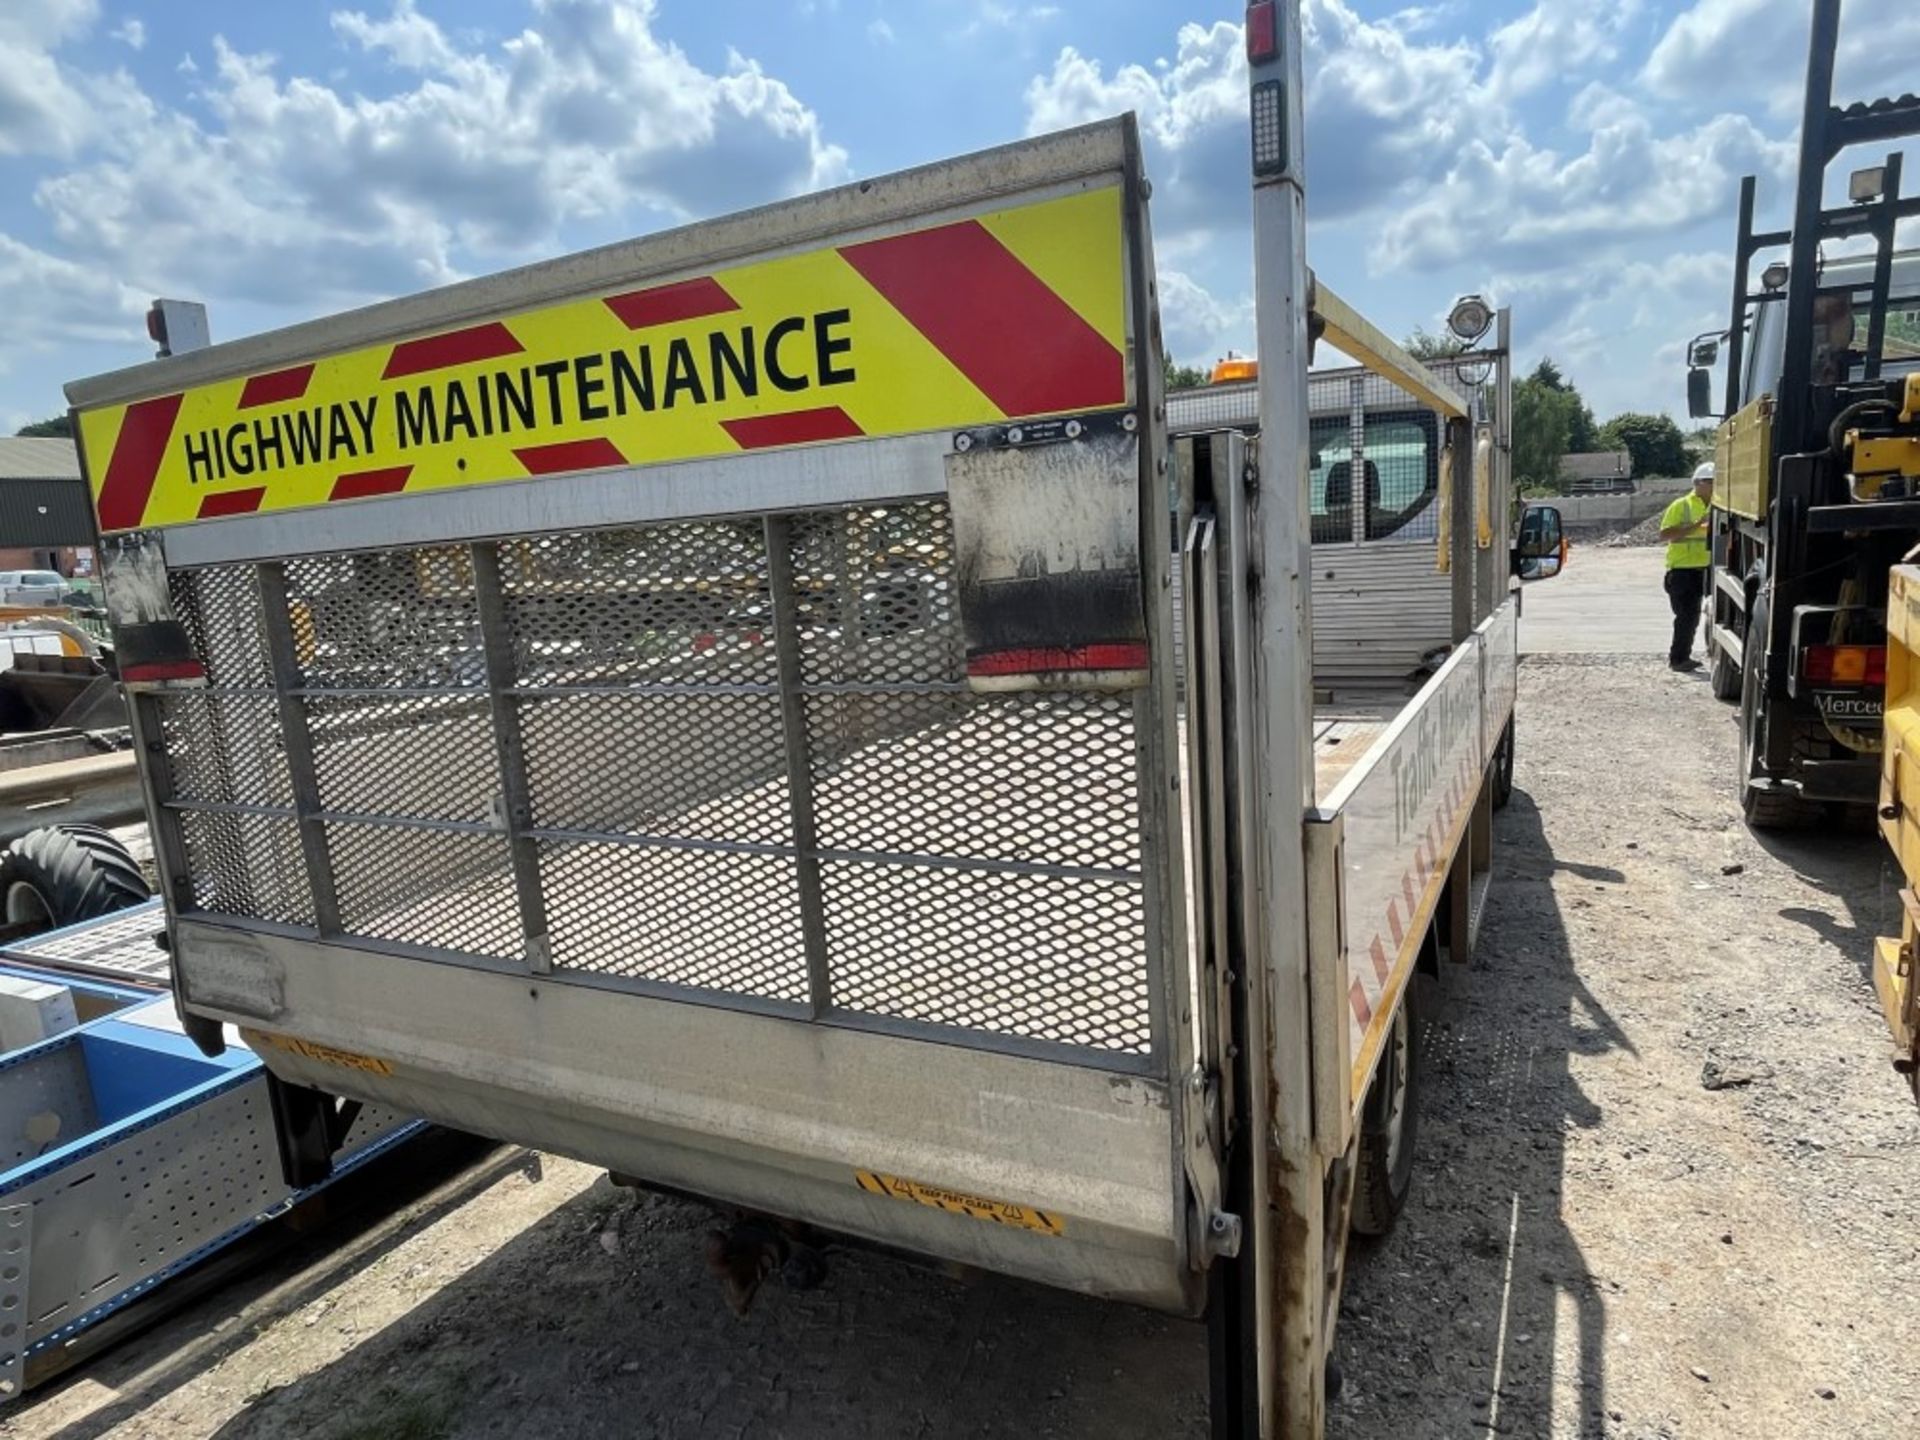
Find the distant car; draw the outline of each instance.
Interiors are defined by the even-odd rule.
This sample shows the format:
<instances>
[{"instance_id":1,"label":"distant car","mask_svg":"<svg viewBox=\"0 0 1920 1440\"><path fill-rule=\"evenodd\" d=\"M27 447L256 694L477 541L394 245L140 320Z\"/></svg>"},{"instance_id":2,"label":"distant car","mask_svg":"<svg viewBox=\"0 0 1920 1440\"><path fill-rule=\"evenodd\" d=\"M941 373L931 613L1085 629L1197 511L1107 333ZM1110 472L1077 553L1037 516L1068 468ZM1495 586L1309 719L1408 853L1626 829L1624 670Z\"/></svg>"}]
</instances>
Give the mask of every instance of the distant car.
<instances>
[{"instance_id":1,"label":"distant car","mask_svg":"<svg viewBox=\"0 0 1920 1440\"><path fill-rule=\"evenodd\" d=\"M64 577L51 570L0 571L0 603L15 605L49 605L63 603L72 586Z\"/></svg>"}]
</instances>

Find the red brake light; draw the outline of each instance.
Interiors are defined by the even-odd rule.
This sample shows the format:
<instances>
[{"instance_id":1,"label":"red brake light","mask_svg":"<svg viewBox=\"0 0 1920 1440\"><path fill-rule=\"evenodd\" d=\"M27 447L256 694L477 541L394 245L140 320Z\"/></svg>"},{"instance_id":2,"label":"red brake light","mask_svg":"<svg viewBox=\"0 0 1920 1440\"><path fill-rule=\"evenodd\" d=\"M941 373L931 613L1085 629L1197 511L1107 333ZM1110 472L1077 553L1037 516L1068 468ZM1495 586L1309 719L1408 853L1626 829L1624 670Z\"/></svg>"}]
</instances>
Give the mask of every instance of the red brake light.
<instances>
[{"instance_id":1,"label":"red brake light","mask_svg":"<svg viewBox=\"0 0 1920 1440\"><path fill-rule=\"evenodd\" d=\"M165 347L167 343L166 323L164 314L159 304L155 303L149 309L146 315L146 326L150 339L158 346Z\"/></svg>"},{"instance_id":2,"label":"red brake light","mask_svg":"<svg viewBox=\"0 0 1920 1440\"><path fill-rule=\"evenodd\" d=\"M1259 64L1273 59L1278 53L1277 25L1275 0L1257 0L1246 8L1246 38L1247 56L1250 63Z\"/></svg>"},{"instance_id":3,"label":"red brake light","mask_svg":"<svg viewBox=\"0 0 1920 1440\"><path fill-rule=\"evenodd\" d=\"M1885 646L1815 645L1806 647L1802 653L1801 674L1810 684L1879 687L1885 685Z\"/></svg>"}]
</instances>

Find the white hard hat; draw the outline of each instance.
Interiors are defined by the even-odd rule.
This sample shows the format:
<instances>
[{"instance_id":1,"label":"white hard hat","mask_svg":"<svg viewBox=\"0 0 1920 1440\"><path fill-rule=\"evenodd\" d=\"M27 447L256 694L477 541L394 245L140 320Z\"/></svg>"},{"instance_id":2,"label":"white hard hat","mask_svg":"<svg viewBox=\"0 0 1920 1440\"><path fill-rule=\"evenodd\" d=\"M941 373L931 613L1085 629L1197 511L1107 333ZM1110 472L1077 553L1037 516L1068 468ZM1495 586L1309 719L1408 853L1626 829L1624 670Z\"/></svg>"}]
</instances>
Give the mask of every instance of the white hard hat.
<instances>
[{"instance_id":1,"label":"white hard hat","mask_svg":"<svg viewBox=\"0 0 1920 1440\"><path fill-rule=\"evenodd\" d=\"M1714 461L1705 461L1696 466L1692 476L1692 482L1697 483L1704 480L1710 482L1715 479L1716 470Z\"/></svg>"}]
</instances>

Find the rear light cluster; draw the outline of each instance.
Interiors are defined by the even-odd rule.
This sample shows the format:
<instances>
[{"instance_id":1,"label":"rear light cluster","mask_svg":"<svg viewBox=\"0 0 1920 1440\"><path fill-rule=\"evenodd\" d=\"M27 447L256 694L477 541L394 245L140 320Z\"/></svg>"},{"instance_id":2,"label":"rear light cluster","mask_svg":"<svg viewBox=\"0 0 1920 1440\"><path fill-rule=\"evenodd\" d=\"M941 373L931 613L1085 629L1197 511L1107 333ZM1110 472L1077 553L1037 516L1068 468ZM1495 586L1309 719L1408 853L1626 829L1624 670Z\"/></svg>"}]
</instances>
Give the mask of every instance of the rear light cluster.
<instances>
[{"instance_id":1,"label":"rear light cluster","mask_svg":"<svg viewBox=\"0 0 1920 1440\"><path fill-rule=\"evenodd\" d=\"M1804 679L1814 685L1854 685L1876 687L1885 685L1885 646L1813 645L1803 649L1801 671Z\"/></svg>"}]
</instances>

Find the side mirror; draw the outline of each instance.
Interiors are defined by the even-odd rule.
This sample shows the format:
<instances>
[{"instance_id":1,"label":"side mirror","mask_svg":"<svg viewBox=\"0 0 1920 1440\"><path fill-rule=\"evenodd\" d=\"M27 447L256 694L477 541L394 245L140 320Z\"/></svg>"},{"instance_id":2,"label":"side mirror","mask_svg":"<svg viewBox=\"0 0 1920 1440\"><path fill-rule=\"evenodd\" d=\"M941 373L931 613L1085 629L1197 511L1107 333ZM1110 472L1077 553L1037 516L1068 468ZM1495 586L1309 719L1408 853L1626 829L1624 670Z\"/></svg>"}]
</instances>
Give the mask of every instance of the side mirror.
<instances>
[{"instance_id":1,"label":"side mirror","mask_svg":"<svg viewBox=\"0 0 1920 1440\"><path fill-rule=\"evenodd\" d=\"M1550 578L1560 572L1566 561L1566 543L1561 515L1556 507L1534 504L1523 511L1514 552L1514 572L1523 580Z\"/></svg>"},{"instance_id":2,"label":"side mirror","mask_svg":"<svg viewBox=\"0 0 1920 1440\"><path fill-rule=\"evenodd\" d=\"M1697 339L1689 347L1688 362L1689 366L1695 368L1710 368L1718 358L1718 337Z\"/></svg>"},{"instance_id":3,"label":"side mirror","mask_svg":"<svg viewBox=\"0 0 1920 1440\"><path fill-rule=\"evenodd\" d=\"M1712 377L1709 371L1703 368L1693 368L1688 371L1687 384L1689 414L1692 419L1718 418L1712 400Z\"/></svg>"}]
</instances>

